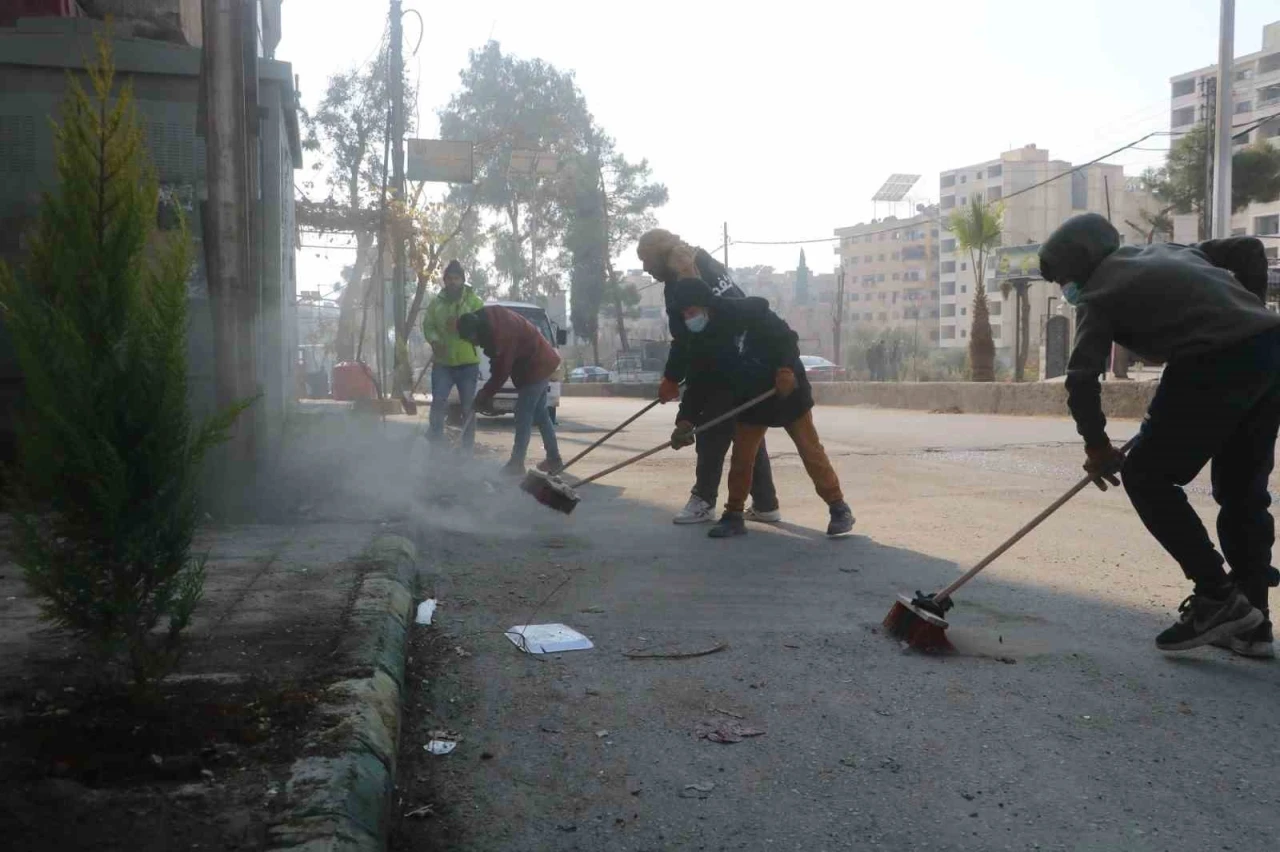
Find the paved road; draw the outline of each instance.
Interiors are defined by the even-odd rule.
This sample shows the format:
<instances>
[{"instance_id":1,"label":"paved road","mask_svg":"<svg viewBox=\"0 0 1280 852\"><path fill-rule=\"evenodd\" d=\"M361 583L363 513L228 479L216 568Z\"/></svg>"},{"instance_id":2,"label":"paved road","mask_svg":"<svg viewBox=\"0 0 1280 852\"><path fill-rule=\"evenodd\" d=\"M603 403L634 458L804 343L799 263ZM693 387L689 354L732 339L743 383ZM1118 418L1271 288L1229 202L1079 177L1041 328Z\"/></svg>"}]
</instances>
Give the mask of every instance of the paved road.
<instances>
[{"instance_id":1,"label":"paved road","mask_svg":"<svg viewBox=\"0 0 1280 852\"><path fill-rule=\"evenodd\" d=\"M454 755L407 760L402 768L406 806L432 801L439 817L405 824L396 847L508 850L932 849L1204 850L1274 848L1280 823L1277 723L1280 665L1241 660L1215 648L1165 657L1152 644L1188 589L1177 570L1149 540L1121 493L1089 490L960 593L949 633L962 652L946 659L903 652L878 625L898 592L938 588L1065 490L1079 474L1080 452L1068 421L820 408L816 419L858 519L857 538L824 540L825 514L783 432L770 437L787 522L726 543L669 523L691 485L692 452L666 453L582 490L582 505L566 518L512 489L490 494L467 473L444 474L415 510L430 566L422 581L441 598L430 676L403 735L410 753L432 728L453 728L465 738ZM525 621L569 623L594 639L596 649L540 660L518 653L500 631ZM562 436L579 447L635 410L634 401L571 399L561 408ZM664 439L674 412L660 408L581 466L582 474ZM700 726L739 721L766 734L725 746L698 737ZM728 649L691 660L633 660L622 654L635 649L697 651L722 642ZM480 433L485 446L507 447L510 427L490 426ZM1213 505L1200 482L1192 498L1208 518ZM1136 424L1116 423L1112 434L1125 437Z\"/></svg>"}]
</instances>

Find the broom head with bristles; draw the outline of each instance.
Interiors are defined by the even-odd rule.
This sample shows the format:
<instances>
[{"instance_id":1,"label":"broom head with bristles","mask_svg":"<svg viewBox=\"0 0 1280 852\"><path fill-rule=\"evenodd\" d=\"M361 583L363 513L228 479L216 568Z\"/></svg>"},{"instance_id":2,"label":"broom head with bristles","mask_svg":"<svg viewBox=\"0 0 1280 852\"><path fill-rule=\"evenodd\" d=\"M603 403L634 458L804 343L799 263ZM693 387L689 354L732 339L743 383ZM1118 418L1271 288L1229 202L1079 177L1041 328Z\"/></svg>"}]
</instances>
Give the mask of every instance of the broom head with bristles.
<instances>
[{"instance_id":1,"label":"broom head with bristles","mask_svg":"<svg viewBox=\"0 0 1280 852\"><path fill-rule=\"evenodd\" d=\"M917 650L936 652L955 650L945 634L949 624L943 616L951 601L937 601L933 595L925 595L918 591L914 598L901 594L882 623L889 635L904 642L910 647Z\"/></svg>"},{"instance_id":2,"label":"broom head with bristles","mask_svg":"<svg viewBox=\"0 0 1280 852\"><path fill-rule=\"evenodd\" d=\"M538 470L529 470L521 483L521 489L530 494L540 503L565 514L572 514L580 499L574 490L567 484L553 476Z\"/></svg>"}]
</instances>

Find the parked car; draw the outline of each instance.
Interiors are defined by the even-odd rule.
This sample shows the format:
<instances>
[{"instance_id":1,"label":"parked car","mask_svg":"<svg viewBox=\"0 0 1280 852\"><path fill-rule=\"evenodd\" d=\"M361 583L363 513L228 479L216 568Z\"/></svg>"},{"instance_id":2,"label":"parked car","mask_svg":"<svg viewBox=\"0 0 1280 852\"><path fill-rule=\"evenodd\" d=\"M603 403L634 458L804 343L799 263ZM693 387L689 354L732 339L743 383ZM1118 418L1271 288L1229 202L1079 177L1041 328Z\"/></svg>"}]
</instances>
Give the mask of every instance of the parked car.
<instances>
[{"instance_id":1,"label":"parked car","mask_svg":"<svg viewBox=\"0 0 1280 852\"><path fill-rule=\"evenodd\" d=\"M568 381L572 383L606 383L612 381L612 375L607 369L597 366L590 365L577 368L569 372L568 377Z\"/></svg>"},{"instance_id":2,"label":"parked car","mask_svg":"<svg viewBox=\"0 0 1280 852\"><path fill-rule=\"evenodd\" d=\"M845 369L822 357L811 355L802 355L801 360L805 367L806 374L811 382L834 381L843 381L846 377Z\"/></svg>"}]
</instances>

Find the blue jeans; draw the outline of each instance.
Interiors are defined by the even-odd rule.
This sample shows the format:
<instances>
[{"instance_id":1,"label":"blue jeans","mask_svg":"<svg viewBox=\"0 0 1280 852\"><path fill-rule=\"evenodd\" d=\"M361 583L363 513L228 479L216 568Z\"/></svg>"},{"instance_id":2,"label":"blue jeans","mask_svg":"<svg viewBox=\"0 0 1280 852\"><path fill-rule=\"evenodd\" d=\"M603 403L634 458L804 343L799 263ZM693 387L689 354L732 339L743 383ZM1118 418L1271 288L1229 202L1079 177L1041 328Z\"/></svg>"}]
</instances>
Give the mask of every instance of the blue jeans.
<instances>
[{"instance_id":1,"label":"blue jeans","mask_svg":"<svg viewBox=\"0 0 1280 852\"><path fill-rule=\"evenodd\" d=\"M515 437L510 461L514 464L524 464L533 426L535 422L541 434L547 459L557 466L561 459L554 425L551 420L547 405L549 381L545 380L524 386L517 390L517 399L514 413L515 421Z\"/></svg>"},{"instance_id":2,"label":"blue jeans","mask_svg":"<svg viewBox=\"0 0 1280 852\"><path fill-rule=\"evenodd\" d=\"M464 419L470 415L477 389L479 374L479 364L453 366L435 364L432 369L431 383L432 387L432 399L429 416L429 440L436 441L442 437L447 413L449 393L454 386L458 387L459 398ZM475 421L469 420L462 438L462 445L465 450L471 450L474 444L475 432Z\"/></svg>"}]
</instances>

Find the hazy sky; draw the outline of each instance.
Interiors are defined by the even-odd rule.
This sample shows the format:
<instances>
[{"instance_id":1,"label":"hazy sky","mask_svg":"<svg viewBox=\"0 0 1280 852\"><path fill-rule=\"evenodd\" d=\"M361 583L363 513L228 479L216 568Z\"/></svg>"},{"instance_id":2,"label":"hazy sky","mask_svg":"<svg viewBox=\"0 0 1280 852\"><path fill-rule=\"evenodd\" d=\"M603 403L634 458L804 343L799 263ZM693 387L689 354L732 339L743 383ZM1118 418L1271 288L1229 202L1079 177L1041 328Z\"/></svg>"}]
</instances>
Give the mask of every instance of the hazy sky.
<instances>
[{"instance_id":1,"label":"hazy sky","mask_svg":"<svg viewBox=\"0 0 1280 852\"><path fill-rule=\"evenodd\" d=\"M1003 150L1034 142L1056 157L1083 162L1169 124L1169 76L1216 62L1219 4L1214 0L922 0L910 3L796 0L767 4L768 13L744 12L764 5L696 0L632 3L566 0L430 3L406 0L403 6L421 10L428 28L418 56L406 59L410 75L420 75L421 136L437 134L436 110L456 91L468 51L493 38L511 55L537 57L574 72L591 110L628 156L647 157L672 199L659 213L661 224L710 250L721 244L721 222L728 221L731 240L793 240L831 236L832 229L871 218L871 195L891 172L923 174L912 195L919 201L936 200L938 171L995 157ZM305 104L315 103L329 74L369 60L383 31L388 4L379 0L285 0L279 59L293 63ZM1263 24L1280 18L1277 0L1238 0L1236 55L1259 50ZM731 265L767 264L793 269L800 247L730 246ZM331 282L344 254L334 251L327 262L308 250L300 260L300 290ZM1157 151L1129 151L1110 159L1133 173L1162 158ZM827 272L835 265L830 243L807 247L810 267ZM418 39L416 18L405 19L406 53ZM1156 137L1143 147L1165 147L1168 142Z\"/></svg>"}]
</instances>

